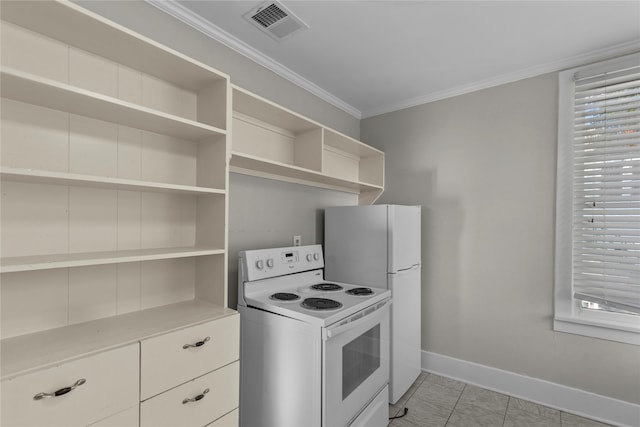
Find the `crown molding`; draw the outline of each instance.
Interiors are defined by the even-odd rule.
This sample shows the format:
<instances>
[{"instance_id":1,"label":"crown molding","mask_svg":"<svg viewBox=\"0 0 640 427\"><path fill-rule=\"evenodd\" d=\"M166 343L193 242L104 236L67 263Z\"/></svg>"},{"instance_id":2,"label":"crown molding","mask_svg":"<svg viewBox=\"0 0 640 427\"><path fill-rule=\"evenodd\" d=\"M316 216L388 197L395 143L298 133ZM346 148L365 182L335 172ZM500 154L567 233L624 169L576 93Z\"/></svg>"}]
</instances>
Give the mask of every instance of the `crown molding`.
<instances>
[{"instance_id":1,"label":"crown molding","mask_svg":"<svg viewBox=\"0 0 640 427\"><path fill-rule=\"evenodd\" d=\"M304 89L330 104L344 111L357 119L361 119L362 115L359 110L298 74L240 40L221 28L204 19L176 1L156 0L145 0L151 5L168 14L217 41Z\"/></svg>"},{"instance_id":2,"label":"crown molding","mask_svg":"<svg viewBox=\"0 0 640 427\"><path fill-rule=\"evenodd\" d=\"M635 52L640 50L640 39L588 52L587 53L509 73L444 90L431 93L370 109L361 111L245 43L224 30L216 26L175 1L159 0L145 0L150 4L219 42L313 94L321 99L358 119L363 119L441 100L533 77L551 72L555 72Z\"/></svg>"},{"instance_id":3,"label":"crown molding","mask_svg":"<svg viewBox=\"0 0 640 427\"><path fill-rule=\"evenodd\" d=\"M593 51L556 61L505 74L452 88L409 99L368 110L361 111L363 119L437 101L521 80L549 73L563 70L625 55L640 51L640 38L632 41Z\"/></svg>"}]
</instances>

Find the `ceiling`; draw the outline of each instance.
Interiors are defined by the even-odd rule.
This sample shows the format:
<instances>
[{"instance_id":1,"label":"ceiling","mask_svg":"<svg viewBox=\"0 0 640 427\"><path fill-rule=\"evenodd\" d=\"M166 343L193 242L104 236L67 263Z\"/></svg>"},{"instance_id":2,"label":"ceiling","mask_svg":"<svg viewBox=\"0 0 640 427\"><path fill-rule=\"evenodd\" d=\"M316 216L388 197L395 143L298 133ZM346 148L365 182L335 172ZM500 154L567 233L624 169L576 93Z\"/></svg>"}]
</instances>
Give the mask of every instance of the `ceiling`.
<instances>
[{"instance_id":1,"label":"ceiling","mask_svg":"<svg viewBox=\"0 0 640 427\"><path fill-rule=\"evenodd\" d=\"M355 116L361 118L396 110L629 52L640 50L640 1L317 1L281 1L283 5L310 27L282 41L276 41L243 19L242 15L264 1L174 1L146 0L151 3Z\"/></svg>"}]
</instances>

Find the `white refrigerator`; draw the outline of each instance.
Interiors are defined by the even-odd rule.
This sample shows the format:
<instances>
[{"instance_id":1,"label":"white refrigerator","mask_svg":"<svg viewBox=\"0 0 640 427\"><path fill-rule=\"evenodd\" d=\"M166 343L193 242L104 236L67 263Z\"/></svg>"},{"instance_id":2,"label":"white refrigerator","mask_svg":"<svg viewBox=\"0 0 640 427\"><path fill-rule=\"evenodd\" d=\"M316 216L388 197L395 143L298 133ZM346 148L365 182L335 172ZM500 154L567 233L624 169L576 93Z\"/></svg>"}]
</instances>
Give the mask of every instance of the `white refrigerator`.
<instances>
[{"instance_id":1,"label":"white refrigerator","mask_svg":"<svg viewBox=\"0 0 640 427\"><path fill-rule=\"evenodd\" d=\"M391 320L391 343L389 401L395 404L417 378L421 370L421 206L383 205L334 207L325 209L325 279L371 287L390 289L392 293Z\"/></svg>"}]
</instances>

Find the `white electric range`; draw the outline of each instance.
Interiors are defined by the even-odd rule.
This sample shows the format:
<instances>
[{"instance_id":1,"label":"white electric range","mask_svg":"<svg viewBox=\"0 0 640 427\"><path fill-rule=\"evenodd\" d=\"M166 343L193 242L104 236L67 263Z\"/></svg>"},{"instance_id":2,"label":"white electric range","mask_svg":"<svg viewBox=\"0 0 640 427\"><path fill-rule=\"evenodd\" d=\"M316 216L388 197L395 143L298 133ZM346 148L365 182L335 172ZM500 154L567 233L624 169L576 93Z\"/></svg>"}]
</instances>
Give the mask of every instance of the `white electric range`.
<instances>
[{"instance_id":1,"label":"white electric range","mask_svg":"<svg viewBox=\"0 0 640 427\"><path fill-rule=\"evenodd\" d=\"M239 254L238 309L241 315L241 377L240 424L244 427L361 427L383 427L388 425L389 326L390 291L323 280L324 262L321 245L304 246L244 251Z\"/></svg>"}]
</instances>

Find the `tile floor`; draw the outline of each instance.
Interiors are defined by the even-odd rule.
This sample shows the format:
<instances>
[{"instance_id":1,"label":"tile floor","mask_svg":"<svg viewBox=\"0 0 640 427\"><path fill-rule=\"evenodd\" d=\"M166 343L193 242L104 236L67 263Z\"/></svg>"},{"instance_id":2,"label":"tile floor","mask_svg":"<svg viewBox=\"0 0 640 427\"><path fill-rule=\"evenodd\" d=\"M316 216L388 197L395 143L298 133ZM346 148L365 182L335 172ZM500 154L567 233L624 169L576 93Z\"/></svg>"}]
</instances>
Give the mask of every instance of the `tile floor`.
<instances>
[{"instance_id":1,"label":"tile floor","mask_svg":"<svg viewBox=\"0 0 640 427\"><path fill-rule=\"evenodd\" d=\"M404 408L408 407L408 412L404 417L390 421L389 427L589 427L604 427L609 425L580 417L547 407L436 375L423 372L403 397L394 405L390 405L390 417L402 414Z\"/></svg>"}]
</instances>

